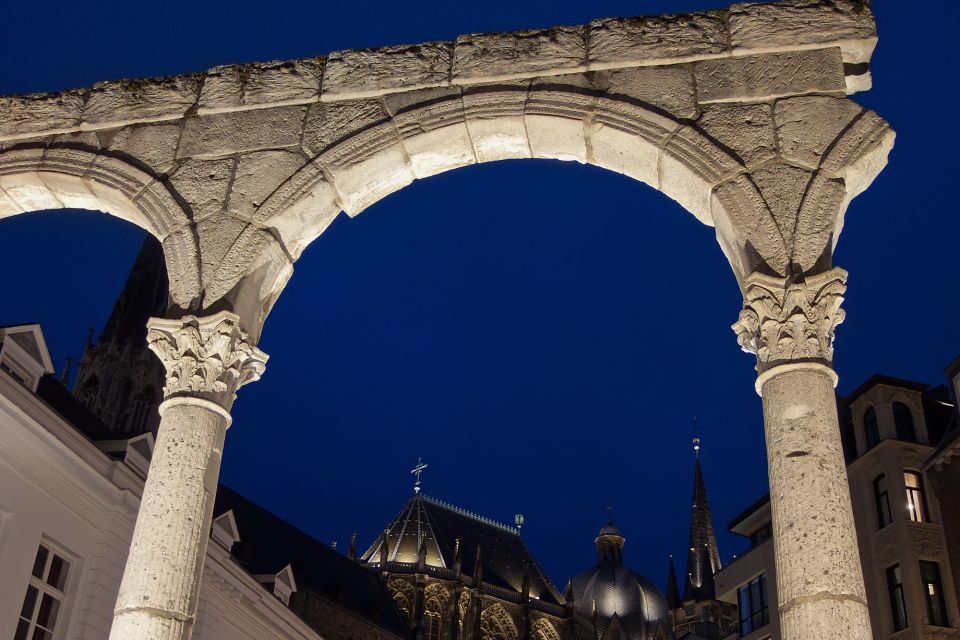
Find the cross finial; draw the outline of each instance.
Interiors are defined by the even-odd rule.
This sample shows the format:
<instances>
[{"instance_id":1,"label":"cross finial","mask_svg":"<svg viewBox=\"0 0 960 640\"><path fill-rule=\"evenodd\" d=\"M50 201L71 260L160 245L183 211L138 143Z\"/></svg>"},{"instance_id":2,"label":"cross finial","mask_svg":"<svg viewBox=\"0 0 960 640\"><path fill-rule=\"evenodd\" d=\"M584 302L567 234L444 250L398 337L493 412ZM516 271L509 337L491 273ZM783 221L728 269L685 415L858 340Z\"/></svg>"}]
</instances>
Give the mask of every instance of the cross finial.
<instances>
[{"instance_id":1,"label":"cross finial","mask_svg":"<svg viewBox=\"0 0 960 640\"><path fill-rule=\"evenodd\" d=\"M697 415L695 414L693 418L693 430L694 434L693 441L695 456L699 459L700 443L701 441L699 435L699 420Z\"/></svg>"},{"instance_id":2,"label":"cross finial","mask_svg":"<svg viewBox=\"0 0 960 640\"><path fill-rule=\"evenodd\" d=\"M428 466L427 464L423 463L422 458L418 456L418 460L416 466L409 472L416 477L414 488L415 494L418 494L420 492L421 478L421 474Z\"/></svg>"}]
</instances>

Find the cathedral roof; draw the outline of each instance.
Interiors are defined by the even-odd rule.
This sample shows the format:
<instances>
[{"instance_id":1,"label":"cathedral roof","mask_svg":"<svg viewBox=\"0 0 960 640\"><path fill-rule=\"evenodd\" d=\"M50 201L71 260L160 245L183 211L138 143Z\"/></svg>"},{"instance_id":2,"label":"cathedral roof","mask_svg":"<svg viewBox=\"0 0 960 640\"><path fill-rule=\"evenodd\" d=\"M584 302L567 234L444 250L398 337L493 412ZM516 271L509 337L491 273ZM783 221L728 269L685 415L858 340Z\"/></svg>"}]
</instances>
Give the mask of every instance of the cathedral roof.
<instances>
[{"instance_id":1,"label":"cathedral roof","mask_svg":"<svg viewBox=\"0 0 960 640\"><path fill-rule=\"evenodd\" d=\"M240 540L230 554L251 574L275 574L290 564L299 590L306 590L335 602L357 615L402 637L408 637L407 628L389 593L377 576L343 555L225 486L219 485L215 501L214 517L232 510Z\"/></svg>"},{"instance_id":2,"label":"cathedral roof","mask_svg":"<svg viewBox=\"0 0 960 640\"><path fill-rule=\"evenodd\" d=\"M699 602L713 597L713 575L721 569L719 552L699 458L699 438L695 439L696 456L688 553L687 572L683 597L684 601L694 600Z\"/></svg>"},{"instance_id":3,"label":"cathedral roof","mask_svg":"<svg viewBox=\"0 0 960 640\"><path fill-rule=\"evenodd\" d=\"M388 562L412 566L417 564L421 547L425 547L426 565L434 569L447 570L453 575L459 541L460 565L463 576L474 577L478 547L480 551L482 582L522 594L525 571L529 574L530 595L544 601L557 604L564 602L560 594L528 550L516 529L472 513L442 501L417 493L362 556L362 562L379 567L384 540Z\"/></svg>"}]
</instances>

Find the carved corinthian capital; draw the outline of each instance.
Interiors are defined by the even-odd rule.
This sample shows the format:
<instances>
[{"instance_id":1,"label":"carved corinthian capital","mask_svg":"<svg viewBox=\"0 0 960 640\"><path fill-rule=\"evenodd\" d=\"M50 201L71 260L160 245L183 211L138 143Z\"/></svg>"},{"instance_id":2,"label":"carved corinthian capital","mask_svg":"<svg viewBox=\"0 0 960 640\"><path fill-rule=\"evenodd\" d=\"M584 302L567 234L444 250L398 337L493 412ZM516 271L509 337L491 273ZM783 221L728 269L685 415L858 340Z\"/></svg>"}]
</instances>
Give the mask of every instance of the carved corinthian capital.
<instances>
[{"instance_id":1,"label":"carved corinthian capital","mask_svg":"<svg viewBox=\"0 0 960 640\"><path fill-rule=\"evenodd\" d=\"M148 322L148 346L162 361L167 373L163 398L192 397L211 401L229 411L237 389L247 383L257 380L263 374L268 356L250 343L247 334L240 329L238 315L224 311L208 317L187 316L177 320L152 318Z\"/></svg>"},{"instance_id":2,"label":"carved corinthian capital","mask_svg":"<svg viewBox=\"0 0 960 640\"><path fill-rule=\"evenodd\" d=\"M820 274L796 281L754 273L748 277L745 284L744 305L738 320L732 327L743 351L757 355L757 370L760 374L778 365L794 362L814 362L830 365L832 361L835 329L844 319L844 311L840 308L846 288L847 271L835 268Z\"/></svg>"}]
</instances>

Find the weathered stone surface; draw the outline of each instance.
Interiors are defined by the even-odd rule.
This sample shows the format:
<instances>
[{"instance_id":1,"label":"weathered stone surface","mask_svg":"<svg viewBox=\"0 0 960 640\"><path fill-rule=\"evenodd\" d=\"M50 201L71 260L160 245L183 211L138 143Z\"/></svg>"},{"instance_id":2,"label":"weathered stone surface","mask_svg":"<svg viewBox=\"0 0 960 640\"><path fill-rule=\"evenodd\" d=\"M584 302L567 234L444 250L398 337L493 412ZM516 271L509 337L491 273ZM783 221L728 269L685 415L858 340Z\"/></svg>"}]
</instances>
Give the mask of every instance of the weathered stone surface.
<instances>
[{"instance_id":1,"label":"weathered stone surface","mask_svg":"<svg viewBox=\"0 0 960 640\"><path fill-rule=\"evenodd\" d=\"M413 45L395 46L375 49L349 50L332 53L328 59L323 88L323 100L348 99L375 96L390 92L405 91L441 86L449 83L453 49L453 42L430 42Z\"/></svg>"},{"instance_id":2,"label":"weathered stone surface","mask_svg":"<svg viewBox=\"0 0 960 640\"><path fill-rule=\"evenodd\" d=\"M155 125L137 125L125 127L119 130L109 130L98 132L99 141L112 152L118 152L130 157L134 161L147 165L156 174L165 174L170 171L175 160L176 149L180 139L180 124L157 124Z\"/></svg>"},{"instance_id":3,"label":"weathered stone surface","mask_svg":"<svg viewBox=\"0 0 960 640\"><path fill-rule=\"evenodd\" d=\"M295 174L270 196L269 200L256 211L255 220L264 226L274 229L292 257L296 259L309 244L326 229L341 211L336 191L326 179L318 163L312 163Z\"/></svg>"},{"instance_id":4,"label":"weathered stone surface","mask_svg":"<svg viewBox=\"0 0 960 640\"><path fill-rule=\"evenodd\" d=\"M320 159L341 198L341 204L348 215L355 216L372 204L412 182L415 178L409 157L399 140L391 122L370 129L346 142L321 155Z\"/></svg>"},{"instance_id":5,"label":"weathered stone surface","mask_svg":"<svg viewBox=\"0 0 960 640\"><path fill-rule=\"evenodd\" d=\"M37 211L63 208L63 204L58 200L56 196L44 182L38 173L32 171L28 172L21 172L15 175L0 175L0 187L13 202L23 211Z\"/></svg>"},{"instance_id":6,"label":"weathered stone surface","mask_svg":"<svg viewBox=\"0 0 960 640\"><path fill-rule=\"evenodd\" d=\"M636 67L597 72L593 74L594 86L612 97L633 101L639 101L664 110L678 118L692 118L698 113L692 73L688 66L670 66L668 67Z\"/></svg>"},{"instance_id":7,"label":"weathered stone surface","mask_svg":"<svg viewBox=\"0 0 960 640\"><path fill-rule=\"evenodd\" d=\"M697 121L697 126L720 144L734 151L747 167L773 157L777 152L777 146L772 109L770 104L745 104L727 103L725 104L705 105Z\"/></svg>"},{"instance_id":8,"label":"weathered stone surface","mask_svg":"<svg viewBox=\"0 0 960 640\"><path fill-rule=\"evenodd\" d=\"M462 98L467 126L478 162L483 162L515 158L527 158L531 157L524 119L524 110L528 94L529 82L521 80L464 87Z\"/></svg>"},{"instance_id":9,"label":"weathered stone surface","mask_svg":"<svg viewBox=\"0 0 960 640\"><path fill-rule=\"evenodd\" d=\"M364 99L329 103L320 103L311 106L304 125L302 145L304 151L312 157L318 155L332 145L364 130L388 121L388 115L384 109L382 99Z\"/></svg>"},{"instance_id":10,"label":"weathered stone surface","mask_svg":"<svg viewBox=\"0 0 960 640\"><path fill-rule=\"evenodd\" d=\"M218 213L199 220L196 224L197 235L199 242L201 273L201 278L207 290L224 257L243 232L252 224L225 213ZM242 274L237 272L234 276L234 283ZM223 291L215 293L217 298L222 297Z\"/></svg>"},{"instance_id":11,"label":"weathered stone surface","mask_svg":"<svg viewBox=\"0 0 960 640\"><path fill-rule=\"evenodd\" d=\"M299 147L301 130L307 106L288 106L268 109L225 113L188 118L185 122L177 157L212 157L268 149Z\"/></svg>"},{"instance_id":12,"label":"weathered stone surface","mask_svg":"<svg viewBox=\"0 0 960 640\"><path fill-rule=\"evenodd\" d=\"M205 161L201 160L187 160L170 176L170 182L185 201L190 205L195 221L224 210L229 186L232 178L236 161L231 159Z\"/></svg>"},{"instance_id":13,"label":"weathered stone surface","mask_svg":"<svg viewBox=\"0 0 960 640\"><path fill-rule=\"evenodd\" d=\"M658 146L631 132L594 121L588 125L588 145L587 159L590 163L636 179L655 188L658 186L658 163L659 151Z\"/></svg>"},{"instance_id":14,"label":"weathered stone surface","mask_svg":"<svg viewBox=\"0 0 960 640\"><path fill-rule=\"evenodd\" d=\"M13 198L9 196L0 187L0 218L2 218L23 213L22 209Z\"/></svg>"},{"instance_id":15,"label":"weathered stone surface","mask_svg":"<svg viewBox=\"0 0 960 640\"><path fill-rule=\"evenodd\" d=\"M83 89L57 93L41 93L18 96L5 96L0 98L0 140L21 137L32 132L54 132L68 130L79 126L85 99Z\"/></svg>"},{"instance_id":16,"label":"weathered stone surface","mask_svg":"<svg viewBox=\"0 0 960 640\"><path fill-rule=\"evenodd\" d=\"M191 302L201 294L201 284L199 270L197 238L193 228L188 225L174 230L167 235L162 241L164 256L167 268L170 292L173 304L182 308L189 308Z\"/></svg>"},{"instance_id":17,"label":"weathered stone surface","mask_svg":"<svg viewBox=\"0 0 960 640\"><path fill-rule=\"evenodd\" d=\"M836 237L839 233L846 207L844 200L847 195L844 181L817 173L807 187L807 192L797 216L797 221L794 237L792 260L805 272L811 272L821 259L832 254Z\"/></svg>"},{"instance_id":18,"label":"weathered stone surface","mask_svg":"<svg viewBox=\"0 0 960 640\"><path fill-rule=\"evenodd\" d=\"M785 158L794 161L810 168L818 167L825 152L840 134L864 109L850 100L819 96L809 96L778 100L773 109L781 155Z\"/></svg>"},{"instance_id":19,"label":"weathered stone surface","mask_svg":"<svg viewBox=\"0 0 960 640\"><path fill-rule=\"evenodd\" d=\"M112 125L180 118L190 109L196 105L203 76L197 74L162 78L101 82L92 87L83 112L83 125Z\"/></svg>"},{"instance_id":20,"label":"weathered stone surface","mask_svg":"<svg viewBox=\"0 0 960 640\"><path fill-rule=\"evenodd\" d=\"M663 146L660 162L659 175L659 187L661 191L678 202L705 224L712 224L711 207L711 190L721 179L742 169L735 159L714 144L700 133L691 127L686 126L677 130Z\"/></svg>"},{"instance_id":21,"label":"weathered stone surface","mask_svg":"<svg viewBox=\"0 0 960 640\"><path fill-rule=\"evenodd\" d=\"M736 101L747 102L808 93L831 93L842 96L845 92L845 78L839 48L779 53L702 61L695 64L697 99L701 103Z\"/></svg>"},{"instance_id":22,"label":"weathered stone surface","mask_svg":"<svg viewBox=\"0 0 960 640\"><path fill-rule=\"evenodd\" d=\"M725 12L717 11L706 13L695 13L670 16L649 16L630 18L615 18L596 20L589 24L589 69L599 69L624 66L655 64L659 61L669 60L673 63L719 55L726 52L728 39Z\"/></svg>"},{"instance_id":23,"label":"weathered stone surface","mask_svg":"<svg viewBox=\"0 0 960 640\"><path fill-rule=\"evenodd\" d=\"M532 157L577 161L583 163L587 162L587 141L585 127L594 113L597 101L590 79L583 74L542 78L532 82L525 110L525 121Z\"/></svg>"},{"instance_id":24,"label":"weathered stone surface","mask_svg":"<svg viewBox=\"0 0 960 640\"><path fill-rule=\"evenodd\" d=\"M403 145L410 159L414 174L418 178L424 178L444 171L476 163L470 136L464 120L464 110L459 87L448 87L422 90L385 96L383 100L387 111L391 114Z\"/></svg>"},{"instance_id":25,"label":"weathered stone surface","mask_svg":"<svg viewBox=\"0 0 960 640\"><path fill-rule=\"evenodd\" d=\"M868 62L876 41L875 21L868 0L787 0L773 3L742 3L732 5L729 10L730 43L734 53L744 50L755 51L782 51L821 46L826 43L837 44L843 48L843 58L846 63Z\"/></svg>"},{"instance_id":26,"label":"weathered stone surface","mask_svg":"<svg viewBox=\"0 0 960 640\"><path fill-rule=\"evenodd\" d=\"M751 173L751 179L759 190L791 254L796 242L795 234L798 222L797 218L800 206L812 178L812 173L804 169L781 163L770 163Z\"/></svg>"},{"instance_id":27,"label":"weathered stone surface","mask_svg":"<svg viewBox=\"0 0 960 640\"><path fill-rule=\"evenodd\" d=\"M578 72L586 70L586 35L584 27L557 27L550 29L539 29L496 34L473 34L460 36L455 43L452 79L454 83L486 82L527 77L535 74L550 75Z\"/></svg>"},{"instance_id":28,"label":"weathered stone surface","mask_svg":"<svg viewBox=\"0 0 960 640\"><path fill-rule=\"evenodd\" d=\"M323 74L324 58L308 58L288 61L276 61L214 67L207 72L199 98L199 114L204 114L267 105L277 106L306 103L318 100Z\"/></svg>"},{"instance_id":29,"label":"weathered stone surface","mask_svg":"<svg viewBox=\"0 0 960 640\"><path fill-rule=\"evenodd\" d=\"M732 180L719 185L713 190L712 203L713 220L719 232L723 231L726 237L725 248L738 276L741 280L752 272L763 269L786 276L790 250L766 203L751 181L746 176L739 176Z\"/></svg>"},{"instance_id":30,"label":"weathered stone surface","mask_svg":"<svg viewBox=\"0 0 960 640\"><path fill-rule=\"evenodd\" d=\"M307 162L303 154L287 151L265 151L245 155L239 158L231 186L227 209L243 218L251 218L259 206L269 197L271 193L299 170Z\"/></svg>"}]
</instances>

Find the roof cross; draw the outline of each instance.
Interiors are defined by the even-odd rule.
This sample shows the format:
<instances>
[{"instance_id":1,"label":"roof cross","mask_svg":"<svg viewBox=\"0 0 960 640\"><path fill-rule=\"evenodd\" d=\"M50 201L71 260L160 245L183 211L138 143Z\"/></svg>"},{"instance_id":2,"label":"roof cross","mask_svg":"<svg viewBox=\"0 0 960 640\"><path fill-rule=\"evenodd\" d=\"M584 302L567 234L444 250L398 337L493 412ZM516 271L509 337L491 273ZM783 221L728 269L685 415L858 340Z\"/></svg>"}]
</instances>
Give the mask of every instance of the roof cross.
<instances>
[{"instance_id":1,"label":"roof cross","mask_svg":"<svg viewBox=\"0 0 960 640\"><path fill-rule=\"evenodd\" d=\"M418 456L418 460L416 466L409 472L416 477L414 488L415 494L418 494L420 492L421 478L421 474L428 466L427 464L423 463L422 458Z\"/></svg>"}]
</instances>

